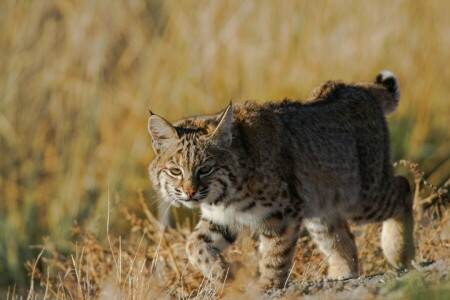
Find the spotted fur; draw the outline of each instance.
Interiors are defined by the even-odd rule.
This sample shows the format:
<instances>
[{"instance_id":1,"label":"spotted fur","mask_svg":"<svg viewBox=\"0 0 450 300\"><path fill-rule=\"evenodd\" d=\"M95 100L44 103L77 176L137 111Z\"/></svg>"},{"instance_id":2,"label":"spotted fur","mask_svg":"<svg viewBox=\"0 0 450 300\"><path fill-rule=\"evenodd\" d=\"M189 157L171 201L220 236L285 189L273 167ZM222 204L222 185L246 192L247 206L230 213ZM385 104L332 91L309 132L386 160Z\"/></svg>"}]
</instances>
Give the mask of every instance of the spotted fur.
<instances>
[{"instance_id":1,"label":"spotted fur","mask_svg":"<svg viewBox=\"0 0 450 300\"><path fill-rule=\"evenodd\" d=\"M389 262L396 267L408 265L414 256L412 233L413 224L410 188L406 179L395 175L390 158L389 134L384 115L392 110L392 103L398 103L398 88L396 78L390 73L381 73L374 83L357 83L327 82L313 91L306 104L289 100L259 104L249 102L228 106L222 113L205 116L189 117L173 124L156 115L150 115L149 128L156 156L149 168L151 180L164 199L173 204L200 208L202 217L191 236L186 247L190 263L207 275L212 273L223 280L227 272L227 265L220 253L232 244L244 226L260 234L259 249L261 257L259 265L262 289L279 288L284 285L291 267L300 224L304 223L321 250L328 259L330 277L340 279L358 275L357 249L346 220L358 222L383 222L382 247Z\"/></svg>"}]
</instances>

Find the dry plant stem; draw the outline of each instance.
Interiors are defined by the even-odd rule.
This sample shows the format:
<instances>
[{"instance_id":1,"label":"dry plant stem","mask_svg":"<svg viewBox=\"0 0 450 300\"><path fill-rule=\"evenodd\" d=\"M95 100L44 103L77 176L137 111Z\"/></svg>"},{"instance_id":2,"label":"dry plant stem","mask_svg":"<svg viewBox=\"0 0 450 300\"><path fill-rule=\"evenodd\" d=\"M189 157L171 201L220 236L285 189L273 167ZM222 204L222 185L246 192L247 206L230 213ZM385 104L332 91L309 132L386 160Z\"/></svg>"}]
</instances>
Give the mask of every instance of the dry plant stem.
<instances>
[{"instance_id":1,"label":"dry plant stem","mask_svg":"<svg viewBox=\"0 0 450 300\"><path fill-rule=\"evenodd\" d=\"M50 284L50 276L49 267L47 267L47 275L45 287L44 298L43 298L44 300L47 299L49 286Z\"/></svg>"},{"instance_id":2,"label":"dry plant stem","mask_svg":"<svg viewBox=\"0 0 450 300\"><path fill-rule=\"evenodd\" d=\"M181 274L174 258L174 256L171 247L169 246L165 237L165 233L163 230L162 235L162 242L165 247L166 247L169 257L170 260L173 266L174 270L176 273L178 278L181 278Z\"/></svg>"},{"instance_id":3,"label":"dry plant stem","mask_svg":"<svg viewBox=\"0 0 450 300\"><path fill-rule=\"evenodd\" d=\"M82 294L81 282L80 277L80 273L77 267L77 265L75 259L74 260L73 255L71 255L71 257L75 274L77 282L77 287L79 294Z\"/></svg>"},{"instance_id":4,"label":"dry plant stem","mask_svg":"<svg viewBox=\"0 0 450 300\"><path fill-rule=\"evenodd\" d=\"M222 294L225 286L225 284L228 278L230 268L227 268L227 270L223 281L222 284L220 293Z\"/></svg>"},{"instance_id":5,"label":"dry plant stem","mask_svg":"<svg viewBox=\"0 0 450 300\"><path fill-rule=\"evenodd\" d=\"M415 179L416 183L416 195L414 201L418 195L420 182L421 182L432 191L431 195L425 199L417 201L417 205L420 205L420 213L422 214L425 206L429 205L434 208L436 214L439 219L442 219L443 213L444 208L449 202L448 192L443 189L439 189L437 186L430 183L424 177L425 173L420 169L418 164L405 160L401 160L395 163L394 166L401 165L407 167L413 175ZM443 187L446 188L449 179ZM438 205L430 205L435 203Z\"/></svg>"},{"instance_id":6,"label":"dry plant stem","mask_svg":"<svg viewBox=\"0 0 450 300\"><path fill-rule=\"evenodd\" d=\"M151 276L153 276L156 269L156 265L158 260L159 255L159 251L161 247L162 242L165 230L165 228L164 226L162 230L161 231L161 235L158 244L157 248L154 253L152 263L150 270L151 270Z\"/></svg>"},{"instance_id":7,"label":"dry plant stem","mask_svg":"<svg viewBox=\"0 0 450 300\"><path fill-rule=\"evenodd\" d=\"M411 162L406 160L401 160L395 163L394 162L394 166L401 165L408 168L413 175L415 179L420 181L424 183L423 184L429 188L438 196L440 200L444 203L448 201L448 195L440 191L437 186L428 182L424 177L424 172L419 169L419 165L416 163Z\"/></svg>"},{"instance_id":8,"label":"dry plant stem","mask_svg":"<svg viewBox=\"0 0 450 300\"><path fill-rule=\"evenodd\" d=\"M294 268L295 268L296 261L295 263L295 260L291 268L284 284L283 288L286 288L286 286L289 280Z\"/></svg>"},{"instance_id":9,"label":"dry plant stem","mask_svg":"<svg viewBox=\"0 0 450 300\"><path fill-rule=\"evenodd\" d=\"M129 279L134 266L134 263L135 261L143 240L144 237L144 233L141 237L138 247L132 260L131 265L123 284L123 289L125 286L125 282Z\"/></svg>"},{"instance_id":10,"label":"dry plant stem","mask_svg":"<svg viewBox=\"0 0 450 300\"><path fill-rule=\"evenodd\" d=\"M39 254L36 260L32 270L31 280L29 294L28 292L27 300L32 299L34 292L34 276L36 269L37 264L39 261L45 250L45 247L44 247Z\"/></svg>"},{"instance_id":11,"label":"dry plant stem","mask_svg":"<svg viewBox=\"0 0 450 300\"><path fill-rule=\"evenodd\" d=\"M122 271L121 273L122 267L122 247L121 236L119 236L119 261L118 259L119 263L119 272L118 270L119 277L119 281L117 282L122 283L122 277L121 279Z\"/></svg>"},{"instance_id":12,"label":"dry plant stem","mask_svg":"<svg viewBox=\"0 0 450 300\"><path fill-rule=\"evenodd\" d=\"M120 267L118 263L114 254L114 252L111 240L109 233L110 213L110 190L109 185L108 183L108 187L107 208L107 226L106 224L107 237L109 245L111 252L116 268L116 279L120 279Z\"/></svg>"}]
</instances>

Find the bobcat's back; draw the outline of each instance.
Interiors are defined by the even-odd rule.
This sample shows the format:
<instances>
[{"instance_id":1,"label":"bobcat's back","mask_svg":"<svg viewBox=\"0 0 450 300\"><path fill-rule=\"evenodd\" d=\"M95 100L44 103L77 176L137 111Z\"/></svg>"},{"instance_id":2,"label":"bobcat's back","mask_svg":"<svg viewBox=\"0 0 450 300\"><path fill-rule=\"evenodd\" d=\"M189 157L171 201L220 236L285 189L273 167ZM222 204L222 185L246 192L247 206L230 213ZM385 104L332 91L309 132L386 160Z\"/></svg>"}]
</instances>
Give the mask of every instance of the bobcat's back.
<instances>
[{"instance_id":1,"label":"bobcat's back","mask_svg":"<svg viewBox=\"0 0 450 300\"><path fill-rule=\"evenodd\" d=\"M302 200L309 202L306 206L308 213L328 213L324 208L336 209L336 205L342 205L343 211L354 205L359 201L382 187L384 177L393 173L389 155L389 135L383 112L376 100L372 97L366 86L342 84L334 88L333 93L317 101L305 104L295 101L285 100L281 102L258 105L251 103L236 105L234 109L236 131L233 136L239 140L239 144L253 151L238 151L241 159L262 173L276 172L285 181L294 186L297 194L302 196ZM330 193L337 194L332 196L337 202L317 203L316 199L330 199Z\"/></svg>"}]
</instances>

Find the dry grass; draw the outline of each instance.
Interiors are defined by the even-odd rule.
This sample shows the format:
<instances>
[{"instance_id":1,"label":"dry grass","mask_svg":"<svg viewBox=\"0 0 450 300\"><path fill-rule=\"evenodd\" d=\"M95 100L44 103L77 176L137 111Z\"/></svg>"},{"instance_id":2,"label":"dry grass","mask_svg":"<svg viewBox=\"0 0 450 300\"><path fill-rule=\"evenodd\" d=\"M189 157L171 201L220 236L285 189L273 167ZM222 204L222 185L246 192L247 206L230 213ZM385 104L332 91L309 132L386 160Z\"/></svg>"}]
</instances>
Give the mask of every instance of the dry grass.
<instances>
[{"instance_id":1,"label":"dry grass","mask_svg":"<svg viewBox=\"0 0 450 300\"><path fill-rule=\"evenodd\" d=\"M450 141L449 114L450 74L449 1L381 1L373 3L361 1L257 1L191 1L133 0L129 1L51 0L32 1L20 0L0 1L0 275L0 286L28 286L28 281L23 263L37 256L43 236L49 236L54 250L68 258L73 251L71 229L75 221L104 247L108 241L104 226L108 215L112 248L117 254L115 235L127 237L122 246L132 247L127 236L129 226L116 209L119 202L133 211L141 207L137 193L140 189L153 212L155 199L146 175L146 166L152 157L146 127L148 107L172 120L190 114L210 113L225 106L229 100L304 98L313 87L327 79L369 80L381 69L389 68L398 75L402 91L402 101L398 111L389 119L395 161L404 158L418 162L427 175L428 181L441 186L448 180L450 173ZM113 208L110 214L105 212L108 198ZM306 271L297 269L292 274L293 278ZM136 219L145 217L140 211Z\"/></svg>"},{"instance_id":2,"label":"dry grass","mask_svg":"<svg viewBox=\"0 0 450 300\"><path fill-rule=\"evenodd\" d=\"M196 299L235 298L251 298L258 294L256 269L257 261L257 242L252 239L250 234L243 234L235 245L225 252L225 257L231 264L230 279L224 284L215 280L214 276L205 278L188 264L185 250L185 243L190 231L186 228L180 230L164 229L153 215L141 193L139 204L146 217L139 217L125 207L120 207L120 211L129 224L132 234L124 241L119 237L108 237L108 245L99 241L92 233L82 232L79 227L75 227L76 245L74 254L63 258L48 239L45 244L46 254L42 259L47 271L43 273L36 269L36 263L28 262L27 266L33 277L39 279L43 288L30 291L31 298L45 295L59 299L89 299L93 298L108 299L182 299L191 298ZM409 164L415 174L417 186L414 202L414 208L416 219L415 235L416 241L416 262L420 263L438 260L450 260L450 211L443 208L448 202L448 188L450 181L444 187L428 189L417 166ZM353 226L352 230L355 235L359 252L361 274L366 275L385 272L389 269L379 245L381 226L377 225ZM316 281L326 275L326 261L316 248L306 233L298 242L295 262L289 278L293 281ZM433 281L431 286L435 289L448 282ZM436 199L430 206L429 199ZM412 292L406 288L404 293Z\"/></svg>"}]
</instances>

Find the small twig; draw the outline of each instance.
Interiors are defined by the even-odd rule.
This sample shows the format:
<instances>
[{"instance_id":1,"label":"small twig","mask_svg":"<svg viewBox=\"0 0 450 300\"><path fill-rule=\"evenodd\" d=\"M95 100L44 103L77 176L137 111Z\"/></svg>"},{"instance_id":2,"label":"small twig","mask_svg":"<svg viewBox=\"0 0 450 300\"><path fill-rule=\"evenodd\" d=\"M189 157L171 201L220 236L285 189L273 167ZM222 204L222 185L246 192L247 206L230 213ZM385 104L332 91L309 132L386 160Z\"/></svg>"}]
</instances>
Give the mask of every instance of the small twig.
<instances>
[{"instance_id":1,"label":"small twig","mask_svg":"<svg viewBox=\"0 0 450 300\"><path fill-rule=\"evenodd\" d=\"M109 229L110 213L110 191L109 184L108 182L108 186L107 205L107 224L106 228L107 234L107 238L110 248L111 252L116 268L116 278L120 278L120 275L119 275L121 271L115 256L114 253L114 251L109 233Z\"/></svg>"},{"instance_id":2,"label":"small twig","mask_svg":"<svg viewBox=\"0 0 450 300\"><path fill-rule=\"evenodd\" d=\"M443 191L444 190L438 188L437 186L430 183L424 178L425 173L421 170L419 168L418 164L405 160L401 160L393 164L395 167L399 165L403 166L408 168L413 175L416 181L422 182L423 184L429 188L438 196L440 200L444 202L448 202L448 194Z\"/></svg>"},{"instance_id":3,"label":"small twig","mask_svg":"<svg viewBox=\"0 0 450 300\"><path fill-rule=\"evenodd\" d=\"M285 289L289 279L295 266L295 263L297 262L294 262L292 267L291 268L287 278L286 279L285 283L283 288Z\"/></svg>"},{"instance_id":4,"label":"small twig","mask_svg":"<svg viewBox=\"0 0 450 300\"><path fill-rule=\"evenodd\" d=\"M429 207L433 207L438 218L441 219L443 214L442 211L442 207L449 203L448 193L445 189L449 183L450 179L444 184L444 188L438 188L437 186L430 183L425 179L425 173L421 170L419 168L418 164L405 160L401 160L393 164L396 168L399 165L403 166L408 168L414 177L416 185L415 192L414 201L414 205L420 205L422 212L425 205L429 205ZM420 201L418 196L421 182L432 191L430 195L426 198Z\"/></svg>"},{"instance_id":5,"label":"small twig","mask_svg":"<svg viewBox=\"0 0 450 300\"><path fill-rule=\"evenodd\" d=\"M32 271L31 280L30 289L27 298L27 300L31 299L32 295L34 291L34 276L37 265L39 261L45 250L45 247L43 247L43 248L39 254L35 262Z\"/></svg>"},{"instance_id":6,"label":"small twig","mask_svg":"<svg viewBox=\"0 0 450 300\"><path fill-rule=\"evenodd\" d=\"M179 269L174 258L174 256L171 247L169 246L165 237L165 231L162 231L162 242L165 247L166 247L169 258L172 264L173 264L174 270L178 278L182 277Z\"/></svg>"},{"instance_id":7,"label":"small twig","mask_svg":"<svg viewBox=\"0 0 450 300\"><path fill-rule=\"evenodd\" d=\"M127 276L126 275L123 285L123 289L125 286L125 282L128 280L126 279L131 280L131 275L134 265L135 262L141 246L143 239L145 235L143 234L139 242L138 247L132 260L129 269Z\"/></svg>"}]
</instances>

